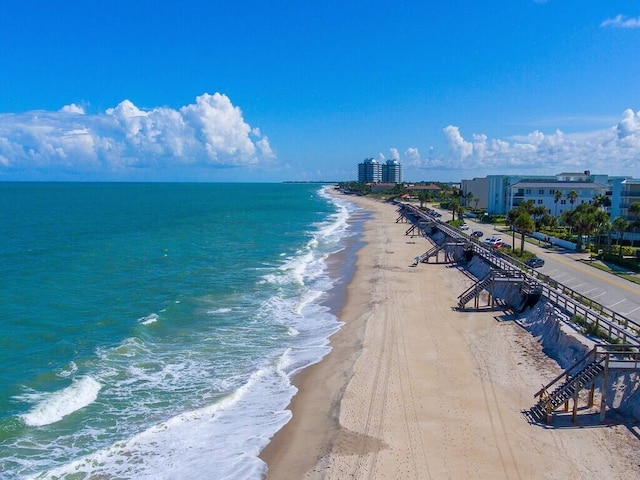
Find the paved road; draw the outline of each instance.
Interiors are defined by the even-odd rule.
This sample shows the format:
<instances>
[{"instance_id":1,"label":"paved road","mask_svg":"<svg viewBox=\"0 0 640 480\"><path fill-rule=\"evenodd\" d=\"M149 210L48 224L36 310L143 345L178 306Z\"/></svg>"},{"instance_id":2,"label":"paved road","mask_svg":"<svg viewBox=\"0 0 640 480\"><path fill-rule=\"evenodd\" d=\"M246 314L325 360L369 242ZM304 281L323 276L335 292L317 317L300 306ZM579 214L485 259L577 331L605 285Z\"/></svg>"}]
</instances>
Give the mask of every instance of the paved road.
<instances>
[{"instance_id":1,"label":"paved road","mask_svg":"<svg viewBox=\"0 0 640 480\"><path fill-rule=\"evenodd\" d=\"M589 258L589 254L577 253L560 249L551 249L528 242L524 248L545 260L545 265L537 270L568 287L619 313L633 320L640 321L640 285L634 283L619 277L589 266L581 261ZM470 233L474 230L479 230L483 232L485 238L492 235L501 237L503 241L513 246L511 233L498 231L491 225L479 223L472 219L466 219L470 229L464 233ZM442 214L441 220L446 221L451 219L451 212L436 209ZM520 240L516 235L515 244L517 249L520 245Z\"/></svg>"}]
</instances>

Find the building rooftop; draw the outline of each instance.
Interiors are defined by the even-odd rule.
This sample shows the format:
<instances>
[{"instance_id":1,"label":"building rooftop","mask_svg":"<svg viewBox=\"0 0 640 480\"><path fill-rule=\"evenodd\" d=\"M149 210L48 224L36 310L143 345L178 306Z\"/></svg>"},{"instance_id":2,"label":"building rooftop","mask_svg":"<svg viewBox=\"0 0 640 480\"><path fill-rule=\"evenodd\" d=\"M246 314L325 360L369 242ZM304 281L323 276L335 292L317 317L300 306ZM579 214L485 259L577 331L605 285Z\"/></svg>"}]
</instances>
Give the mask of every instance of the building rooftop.
<instances>
[{"instance_id":1,"label":"building rooftop","mask_svg":"<svg viewBox=\"0 0 640 480\"><path fill-rule=\"evenodd\" d=\"M608 185L591 182L563 182L559 181L555 182L523 181L510 185L511 189L516 187L521 188L550 188L548 189L556 188L556 189L560 188L583 189L593 188L608 189Z\"/></svg>"},{"instance_id":2,"label":"building rooftop","mask_svg":"<svg viewBox=\"0 0 640 480\"><path fill-rule=\"evenodd\" d=\"M431 185L413 185L407 186L407 190L441 190L440 186L433 184L429 184Z\"/></svg>"}]
</instances>

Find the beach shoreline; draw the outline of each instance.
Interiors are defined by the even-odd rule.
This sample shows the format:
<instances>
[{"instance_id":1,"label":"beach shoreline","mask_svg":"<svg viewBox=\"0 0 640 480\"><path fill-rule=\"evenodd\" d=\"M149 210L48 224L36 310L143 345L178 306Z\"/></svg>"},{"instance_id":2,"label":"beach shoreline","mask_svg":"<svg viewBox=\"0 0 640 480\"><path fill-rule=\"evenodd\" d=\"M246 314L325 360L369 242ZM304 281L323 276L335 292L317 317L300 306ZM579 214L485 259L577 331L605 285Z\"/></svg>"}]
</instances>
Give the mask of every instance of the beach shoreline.
<instances>
[{"instance_id":1,"label":"beach shoreline","mask_svg":"<svg viewBox=\"0 0 640 480\"><path fill-rule=\"evenodd\" d=\"M425 239L405 237L406 224L397 223L393 205L369 198L348 197L371 214L363 229L364 246L356 253L356 269L346 289L345 303L338 318L345 325L330 338L332 350L323 360L295 376L294 383L299 390L291 402L292 419L274 437L260 455L268 466L268 479L341 478L585 478L598 475L604 478L637 478L640 472L634 458L639 440L622 425L609 425L598 428L546 428L530 424L521 412L534 405L533 393L547 380L561 371L555 362L544 355L538 341L499 311L460 312L452 309L458 296L472 281L450 264L411 265L414 258L430 248Z\"/></svg>"}]
</instances>

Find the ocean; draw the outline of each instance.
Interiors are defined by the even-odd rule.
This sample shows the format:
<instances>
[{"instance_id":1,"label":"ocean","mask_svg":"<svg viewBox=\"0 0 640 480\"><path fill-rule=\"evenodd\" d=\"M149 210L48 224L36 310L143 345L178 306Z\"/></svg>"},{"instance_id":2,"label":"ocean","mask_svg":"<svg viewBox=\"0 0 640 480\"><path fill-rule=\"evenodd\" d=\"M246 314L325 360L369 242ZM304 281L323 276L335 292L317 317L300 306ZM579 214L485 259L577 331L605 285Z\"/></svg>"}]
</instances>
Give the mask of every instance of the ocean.
<instances>
[{"instance_id":1,"label":"ocean","mask_svg":"<svg viewBox=\"0 0 640 480\"><path fill-rule=\"evenodd\" d=\"M0 478L110 479L263 478L267 467L257 456L273 435L291 418L287 406L296 391L290 378L301 369L320 360L330 350L328 339L341 325L336 313L352 270L364 213L350 202L328 194L326 186L307 184L0 183Z\"/></svg>"}]
</instances>

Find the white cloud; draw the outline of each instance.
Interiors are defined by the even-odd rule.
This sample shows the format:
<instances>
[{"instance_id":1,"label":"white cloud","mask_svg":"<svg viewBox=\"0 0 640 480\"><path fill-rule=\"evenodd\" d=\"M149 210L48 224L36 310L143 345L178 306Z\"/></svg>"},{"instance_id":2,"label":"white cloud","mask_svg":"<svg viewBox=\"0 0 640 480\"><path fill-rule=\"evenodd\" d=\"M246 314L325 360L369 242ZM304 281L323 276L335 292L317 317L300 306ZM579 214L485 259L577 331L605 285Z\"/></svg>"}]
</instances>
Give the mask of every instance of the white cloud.
<instances>
[{"instance_id":1,"label":"white cloud","mask_svg":"<svg viewBox=\"0 0 640 480\"><path fill-rule=\"evenodd\" d=\"M432 168L470 171L474 174L527 173L550 174L568 170L589 170L593 172L614 175L630 175L640 178L640 113L629 109L623 113L617 125L603 130L577 133L565 133L559 130L549 134L537 130L524 135L518 135L503 139L492 139L483 134L472 134L470 141L464 138L458 127L450 125L443 129L448 148L448 155L431 156L421 162L421 168Z\"/></svg>"},{"instance_id":2,"label":"white cloud","mask_svg":"<svg viewBox=\"0 0 640 480\"><path fill-rule=\"evenodd\" d=\"M469 142L465 141L460 132L458 127L449 125L444 130L449 150L457 160L463 160L473 154L473 145Z\"/></svg>"},{"instance_id":3,"label":"white cloud","mask_svg":"<svg viewBox=\"0 0 640 480\"><path fill-rule=\"evenodd\" d=\"M137 176L145 169L156 179L159 171L170 181L172 172L180 172L179 178L189 178L188 168L233 167L252 166L275 159L267 137L244 121L241 110L232 104L227 96L218 93L199 95L194 103L175 110L164 106L144 111L127 99L103 113L87 115L82 107L71 103L57 112L35 111L19 114L0 114L0 176L9 176L13 173L33 171L81 175L90 173L95 176L116 174L123 178L135 171Z\"/></svg>"},{"instance_id":4,"label":"white cloud","mask_svg":"<svg viewBox=\"0 0 640 480\"><path fill-rule=\"evenodd\" d=\"M636 28L640 28L640 17L629 17L619 14L612 18L609 18L603 21L600 26L602 27L619 28L631 29Z\"/></svg>"},{"instance_id":5,"label":"white cloud","mask_svg":"<svg viewBox=\"0 0 640 480\"><path fill-rule=\"evenodd\" d=\"M399 152L397 148L390 148L390 159L394 160L399 161L400 157Z\"/></svg>"},{"instance_id":6,"label":"white cloud","mask_svg":"<svg viewBox=\"0 0 640 480\"><path fill-rule=\"evenodd\" d=\"M405 152L404 155L406 159L406 163L407 163L411 166L420 166L421 162L421 159L420 154L418 148L413 147L409 147Z\"/></svg>"},{"instance_id":7,"label":"white cloud","mask_svg":"<svg viewBox=\"0 0 640 480\"><path fill-rule=\"evenodd\" d=\"M69 113L84 114L85 112L83 108L84 107L79 106L74 103L61 107L60 112Z\"/></svg>"}]
</instances>

